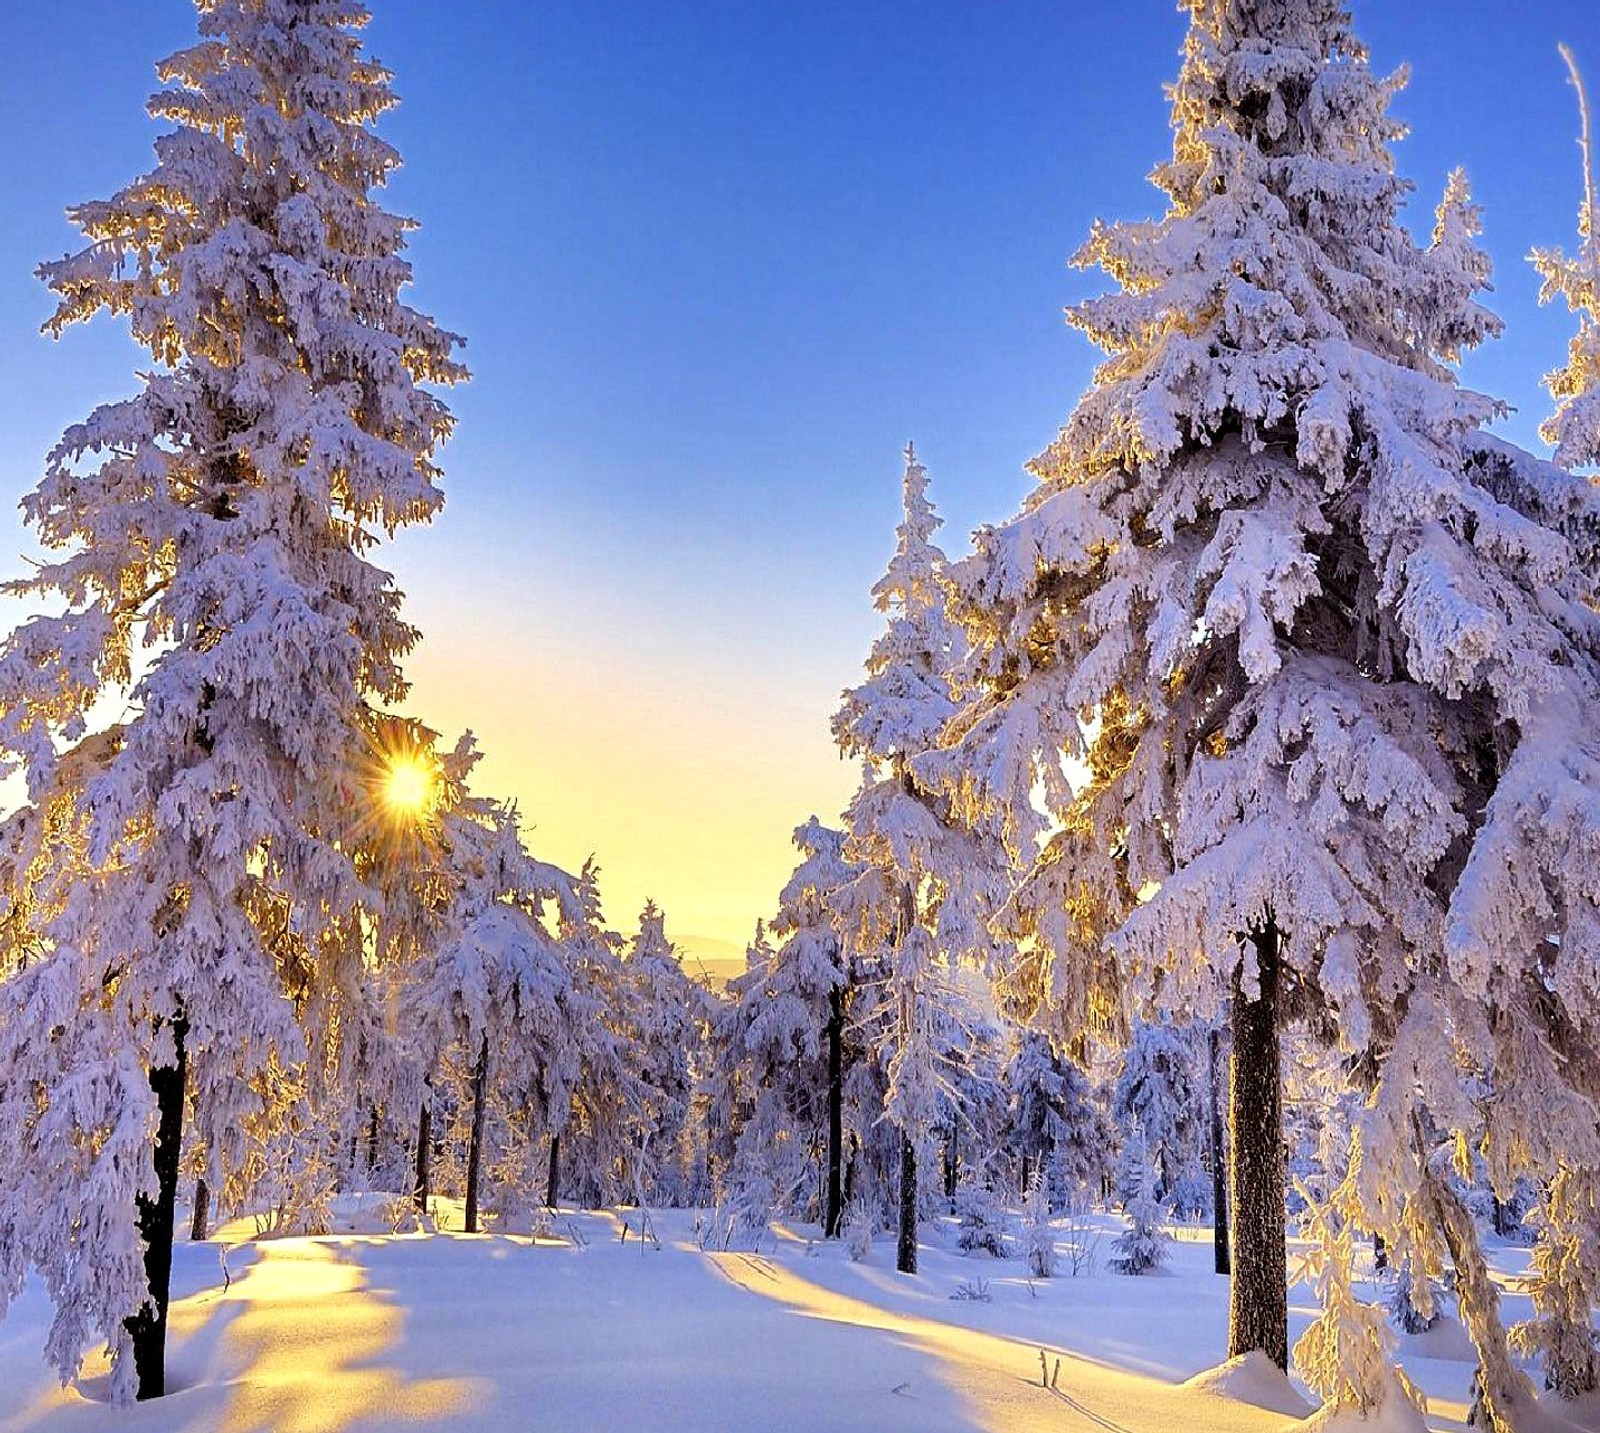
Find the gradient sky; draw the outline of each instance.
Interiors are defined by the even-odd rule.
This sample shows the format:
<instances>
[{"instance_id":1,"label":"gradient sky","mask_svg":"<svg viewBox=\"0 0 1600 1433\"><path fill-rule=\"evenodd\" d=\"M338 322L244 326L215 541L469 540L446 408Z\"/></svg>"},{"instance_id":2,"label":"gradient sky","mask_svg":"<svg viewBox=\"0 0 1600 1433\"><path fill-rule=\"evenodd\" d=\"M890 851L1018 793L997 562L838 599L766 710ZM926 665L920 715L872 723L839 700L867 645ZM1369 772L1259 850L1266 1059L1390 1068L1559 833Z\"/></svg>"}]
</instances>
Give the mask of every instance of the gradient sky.
<instances>
[{"instance_id":1,"label":"gradient sky","mask_svg":"<svg viewBox=\"0 0 1600 1433\"><path fill-rule=\"evenodd\" d=\"M518 800L536 853L571 866L598 854L611 922L627 928L647 894L664 904L671 933L742 943L792 867L791 829L813 811L833 817L855 784L830 744L826 719L878 629L866 595L890 551L906 438L927 462L955 552L974 524L1006 518L1029 485L1020 465L1050 440L1088 380L1095 354L1061 323L1062 305L1101 285L1064 267L1092 220L1159 213L1146 173L1169 149L1163 84L1175 75L1184 17L1162 0L695 0L374 0L368 47L395 70L403 104L382 127L407 160L385 202L418 218L415 302L467 337L474 382L451 397L461 428L444 455L449 499L443 518L388 552L426 641L411 662L414 711L449 734L471 726L488 752L479 785ZM54 344L36 335L50 302L32 267L77 245L64 206L104 196L148 166L153 61L194 36L186 0L5 0L0 31L13 57L0 99L0 493L0 572L16 573L33 544L9 515L64 426L132 388L139 357L116 324L102 319ZM1521 258L1534 243L1573 245L1580 183L1575 101L1555 48L1564 38L1600 79L1600 14L1592 0L1358 0L1355 19L1380 68L1414 67L1397 112L1414 128L1399 163L1419 187L1411 222L1425 233L1448 168L1464 163L1483 204L1507 336L1468 363L1466 380L1517 405L1508 433L1528 443L1547 408L1538 377L1561 360L1571 320L1536 306L1537 281Z\"/></svg>"}]
</instances>

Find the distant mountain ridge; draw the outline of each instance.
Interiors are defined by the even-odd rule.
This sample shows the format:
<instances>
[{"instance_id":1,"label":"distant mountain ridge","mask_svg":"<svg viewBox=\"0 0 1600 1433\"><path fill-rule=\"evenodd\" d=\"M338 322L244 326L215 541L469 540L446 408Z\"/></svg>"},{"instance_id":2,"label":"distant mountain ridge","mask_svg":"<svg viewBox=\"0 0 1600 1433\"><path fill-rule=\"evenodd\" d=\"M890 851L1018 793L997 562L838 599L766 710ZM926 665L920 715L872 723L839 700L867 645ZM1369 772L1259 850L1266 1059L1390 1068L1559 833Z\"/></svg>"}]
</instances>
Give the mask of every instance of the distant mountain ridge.
<instances>
[{"instance_id":1,"label":"distant mountain ridge","mask_svg":"<svg viewBox=\"0 0 1600 1433\"><path fill-rule=\"evenodd\" d=\"M721 987L745 968L745 952L743 948L725 940L692 934L672 936L672 941L678 952L681 963L692 976L703 975L714 986Z\"/></svg>"}]
</instances>

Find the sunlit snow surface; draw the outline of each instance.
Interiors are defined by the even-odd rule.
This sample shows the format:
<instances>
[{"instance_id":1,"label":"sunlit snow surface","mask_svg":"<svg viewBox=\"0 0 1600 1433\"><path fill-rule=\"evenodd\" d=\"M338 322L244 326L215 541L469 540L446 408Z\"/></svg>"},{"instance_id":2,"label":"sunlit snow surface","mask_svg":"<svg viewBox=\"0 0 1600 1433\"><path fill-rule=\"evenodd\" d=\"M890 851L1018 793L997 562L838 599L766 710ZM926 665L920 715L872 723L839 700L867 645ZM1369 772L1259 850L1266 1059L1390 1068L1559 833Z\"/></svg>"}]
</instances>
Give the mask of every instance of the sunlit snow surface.
<instances>
[{"instance_id":1,"label":"sunlit snow surface","mask_svg":"<svg viewBox=\"0 0 1600 1433\"><path fill-rule=\"evenodd\" d=\"M920 1276L895 1274L888 1235L860 1266L800 1225L763 1240L760 1250L701 1251L692 1213L654 1214L660 1245L637 1239L638 1214L560 1214L538 1241L523 1232L483 1236L347 1234L244 1244L249 1224L225 1227L222 1240L177 1249L170 1376L176 1393L132 1410L107 1407L98 1369L60 1390L40 1360L47 1306L32 1286L0 1327L0 1433L212 1433L340 1433L344 1430L861 1430L866 1433L1100 1429L1104 1433L1293 1430L1297 1419L1209 1391L1230 1388L1283 1409L1288 1388L1255 1376L1183 1381L1220 1360L1225 1344L1227 1281L1212 1274L1208 1231L1181 1230L1168 1269L1145 1278L1118 1277L1102 1264L1117 1221L1099 1219L1101 1262L1091 1274L1029 1282L1022 1261L960 1256L950 1229L926 1225ZM1430 1429L1461 1430L1473 1364L1468 1345L1445 1329L1408 1343L1407 1369L1431 1397ZM1527 1253L1507 1248L1495 1254L1507 1281L1506 1316L1523 1317L1527 1302L1514 1288ZM374 1229L380 1199L341 1206L341 1227ZM1311 1314L1292 1290L1292 1337ZM232 1286L223 1291L219 1250L227 1244ZM1041 1349L1056 1388L1041 1387ZM951 1298L963 1285L988 1299Z\"/></svg>"}]
</instances>

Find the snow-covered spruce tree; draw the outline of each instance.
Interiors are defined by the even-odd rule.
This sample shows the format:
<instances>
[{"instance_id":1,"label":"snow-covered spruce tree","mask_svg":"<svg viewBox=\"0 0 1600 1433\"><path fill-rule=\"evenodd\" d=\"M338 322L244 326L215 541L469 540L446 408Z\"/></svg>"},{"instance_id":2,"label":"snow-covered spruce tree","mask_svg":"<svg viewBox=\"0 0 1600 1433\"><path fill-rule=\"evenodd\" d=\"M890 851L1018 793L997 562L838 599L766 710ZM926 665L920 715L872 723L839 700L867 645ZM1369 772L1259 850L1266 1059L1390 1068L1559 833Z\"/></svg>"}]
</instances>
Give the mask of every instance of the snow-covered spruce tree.
<instances>
[{"instance_id":1,"label":"snow-covered spruce tree","mask_svg":"<svg viewBox=\"0 0 1600 1433\"><path fill-rule=\"evenodd\" d=\"M462 1106L471 1112L465 1181L465 1232L478 1232L485 1118L490 1105L490 1081L516 1093L515 1106L531 1115L565 1100L575 1078L570 979L558 935L562 920L572 920L580 904L575 884L565 872L530 857L523 843L514 809L464 792L451 809L438 813L442 909L427 942L401 974L400 1018L422 1070L434 1070L447 1050L458 1050L471 1076ZM452 757L462 783L477 755L468 738Z\"/></svg>"},{"instance_id":2,"label":"snow-covered spruce tree","mask_svg":"<svg viewBox=\"0 0 1600 1433\"><path fill-rule=\"evenodd\" d=\"M71 211L89 246L40 270L59 300L50 333L102 312L124 315L154 362L135 398L107 404L65 434L23 511L52 556L13 592L62 599L64 611L24 622L0 649L0 750L25 768L33 801L57 791L59 748L82 737L94 701L120 692L133 708L106 766L69 795L84 813L91 878L49 892L48 955L5 984L0 1064L19 1075L0 1090L0 1306L38 1269L57 1309L46 1352L65 1379L96 1339L111 1345L116 1397L161 1393L172 1209L186 1077L218 1130L244 1117L269 1060L302 1065L305 1046L285 984L285 965L304 959L314 982L359 980L324 968L323 936L364 900L347 852L326 834L342 822L327 774L348 768L363 700L392 701L404 691L397 661L415 641L390 577L366 560L378 533L430 518L441 502L432 455L452 424L446 407L421 385L460 380L455 338L404 302L406 221L384 212L370 197L400 160L370 125L395 102L387 73L361 53L362 8L346 0L205 0L198 43L164 62L150 114L173 127L157 140L155 168L109 199Z\"/></svg>"},{"instance_id":3,"label":"snow-covered spruce tree","mask_svg":"<svg viewBox=\"0 0 1600 1433\"><path fill-rule=\"evenodd\" d=\"M1578 525L1593 501L1557 472L1485 449L1474 433L1497 405L1456 387L1450 361L1497 327L1473 297L1488 275L1463 180L1452 178L1430 246L1416 244L1399 220L1408 186L1392 168L1394 82L1374 77L1341 5L1322 0L1196 0L1173 104L1175 150L1154 176L1171 203L1159 222L1098 226L1079 260L1106 268L1122 291L1078 306L1071 318L1110 354L1059 438L1032 466L1041 483L1017 518L981 534L952 579L986 692L959 721L950 757L977 805L1000 803L1019 859L1048 837L1010 912L1036 995L1081 1018L1122 1009L1124 987L1164 1008L1207 1015L1232 995L1234 1263L1231 1351L1287 1355L1278 1031L1298 1009L1328 1009L1330 1028L1351 1047L1387 1048L1399 1018L1441 1005L1401 998L1430 981L1496 1052L1521 1020L1489 1028L1490 1010L1528 1008L1536 981L1588 1001L1596 932L1594 885L1575 878L1594 830L1595 624L1592 583L1551 514ZM1417 1167L1392 1144L1367 1149L1374 1166ZM1061 776L1063 754L1083 760L1089 777L1075 793ZM1048 833L1029 798L1038 783L1059 829ZM1409 1104L1413 1091L1385 1079L1380 1099ZM1439 1051L1472 1047L1435 1032Z\"/></svg>"},{"instance_id":4,"label":"snow-covered spruce tree","mask_svg":"<svg viewBox=\"0 0 1600 1433\"><path fill-rule=\"evenodd\" d=\"M1569 1150L1567 1161L1546 1183L1543 1201L1533 1219L1538 1233L1530 1283L1536 1316L1513 1331L1519 1348L1540 1357L1547 1385L1564 1398L1580 1397L1600 1386L1600 1351L1591 1314L1600 1290L1600 1167L1574 1164ZM1547 375L1546 384L1558 406L1541 428L1541 436L1555 447L1555 462L1570 470L1600 466L1600 202L1596 189L1591 112L1583 80L1571 50L1560 48L1579 98L1583 193L1579 214L1579 249L1571 258L1556 249L1539 249L1530 257L1543 280L1541 303L1561 298L1578 317L1578 332L1570 342L1566 365Z\"/></svg>"},{"instance_id":5,"label":"snow-covered spruce tree","mask_svg":"<svg viewBox=\"0 0 1600 1433\"><path fill-rule=\"evenodd\" d=\"M645 1099L633 1120L623 1193L635 1202L681 1203L681 1138L688 1120L708 1023L705 990L690 980L665 932L665 916L653 902L647 902L622 961L621 1009L617 1014L627 1042L627 1058L637 1074Z\"/></svg>"},{"instance_id":6,"label":"snow-covered spruce tree","mask_svg":"<svg viewBox=\"0 0 1600 1433\"><path fill-rule=\"evenodd\" d=\"M879 974L883 1017L877 1029L887 1061L886 1113L901 1137L898 1269L916 1272L917 1152L938 1120L944 1081L939 1067L937 1013L952 962L988 948L985 920L994 892L990 855L951 818L948 800L919 784L911 763L934 744L955 707L949 675L959 655L958 635L945 616L944 555L932 540L941 522L926 495L927 473L908 444L903 484L903 515L886 575L871 590L876 606L889 622L868 656L866 681L846 693L832 724L841 751L864 761L863 782L848 810L845 856L861 868L834 898L847 948Z\"/></svg>"},{"instance_id":7,"label":"snow-covered spruce tree","mask_svg":"<svg viewBox=\"0 0 1600 1433\"><path fill-rule=\"evenodd\" d=\"M1358 1299L1353 1286L1353 1224L1338 1215L1333 1205L1349 1201L1318 1201L1306 1190L1311 1240L1301 1275L1315 1290L1322 1310L1293 1348L1296 1366L1332 1416L1347 1412L1362 1418L1375 1414L1384 1426L1424 1433L1423 1398L1393 1361L1395 1339L1380 1307Z\"/></svg>"},{"instance_id":8,"label":"snow-covered spruce tree","mask_svg":"<svg viewBox=\"0 0 1600 1433\"><path fill-rule=\"evenodd\" d=\"M934 1132L942 1146L944 1171L942 1194L947 1201L955 1201L963 1175L976 1172L987 1186L1013 1181L1001 1178L1003 1166L995 1161L1009 1117L1009 1098L1003 1082L1012 1039L1005 1025L992 1016L982 976L974 969L957 969L948 983L948 997L936 1006L936 1055L945 1074L941 1106Z\"/></svg>"},{"instance_id":9,"label":"snow-covered spruce tree","mask_svg":"<svg viewBox=\"0 0 1600 1433\"><path fill-rule=\"evenodd\" d=\"M1596 1334L1593 1317L1596 1292L1600 1287L1600 1178L1592 1168L1563 1168L1551 1180L1533 1217L1537 1232L1529 1284L1535 1316L1513 1329L1513 1342L1520 1352L1537 1356L1544 1368L1546 1384L1562 1398L1578 1398L1600 1387L1600 1337Z\"/></svg>"},{"instance_id":10,"label":"snow-covered spruce tree","mask_svg":"<svg viewBox=\"0 0 1600 1433\"><path fill-rule=\"evenodd\" d=\"M621 960L622 938L605 926L597 865L592 858L585 864L577 882L578 909L563 912L559 935L571 986L574 1077L570 1086L553 1085L542 1094L547 1132L545 1204L554 1209L568 1190L578 1203L593 1207L615 1201L627 1193L617 1176L631 1154L633 1138L646 1117L649 1094L639 1062L635 1057L629 1019L630 980Z\"/></svg>"},{"instance_id":11,"label":"snow-covered spruce tree","mask_svg":"<svg viewBox=\"0 0 1600 1433\"><path fill-rule=\"evenodd\" d=\"M711 1130L709 1154L713 1166L716 1201L721 1204L728 1200L737 1147L744 1127L753 1116L758 1092L744 1053L743 1030L751 1018L744 1012L764 973L773 962L774 951L767 934L766 918L758 918L752 939L746 947L743 970L729 979L717 1026L713 1032L711 1058Z\"/></svg>"},{"instance_id":12,"label":"snow-covered spruce tree","mask_svg":"<svg viewBox=\"0 0 1600 1433\"><path fill-rule=\"evenodd\" d=\"M1579 250L1570 258L1557 248L1535 250L1530 258L1543 280L1540 302L1562 298L1579 319L1579 330L1570 343L1566 365L1550 373L1545 380L1558 408L1541 427L1541 436L1555 447L1555 461L1567 470L1600 465L1600 200L1596 188L1591 114L1583 81L1571 51L1562 45L1561 52L1579 96L1583 191L1579 214Z\"/></svg>"},{"instance_id":13,"label":"snow-covered spruce tree","mask_svg":"<svg viewBox=\"0 0 1600 1433\"><path fill-rule=\"evenodd\" d=\"M1035 1172L1024 1190L1022 1243L1023 1253L1032 1275L1037 1278L1054 1277L1058 1261L1058 1252L1051 1218L1052 1212L1041 1172Z\"/></svg>"},{"instance_id":14,"label":"snow-covered spruce tree","mask_svg":"<svg viewBox=\"0 0 1600 1433\"><path fill-rule=\"evenodd\" d=\"M1018 1186L1026 1197L1038 1190L1045 1210L1058 1210L1095 1192L1111 1161L1112 1133L1106 1112L1094 1098L1089 1079L1072 1059L1057 1052L1049 1035L1039 1031L1023 1031L1001 1082L1009 1098L1009 1119L1005 1138L1007 1147L1018 1160Z\"/></svg>"},{"instance_id":15,"label":"snow-covered spruce tree","mask_svg":"<svg viewBox=\"0 0 1600 1433\"><path fill-rule=\"evenodd\" d=\"M958 1219L957 1246L963 1253L982 1251L996 1258L1006 1258L1010 1251L1011 1221L1002 1198L979 1167L970 1164L962 1170L953 1201L953 1211Z\"/></svg>"},{"instance_id":16,"label":"snow-covered spruce tree","mask_svg":"<svg viewBox=\"0 0 1600 1433\"><path fill-rule=\"evenodd\" d=\"M1125 1212L1130 1226L1113 1242L1111 1264L1116 1271L1130 1275L1142 1275L1161 1266L1166 1260L1171 1239L1165 1228L1165 1210L1156 1192L1157 1176L1156 1162L1139 1128L1135 1126L1128 1139L1122 1159Z\"/></svg>"},{"instance_id":17,"label":"snow-covered spruce tree","mask_svg":"<svg viewBox=\"0 0 1600 1433\"><path fill-rule=\"evenodd\" d=\"M1205 1217L1211 1213L1211 1185L1203 1166L1207 1137L1203 1030L1174 1024L1169 1018L1136 1023L1112 1094L1110 1115L1129 1139L1136 1128L1145 1154L1140 1154L1139 1165L1147 1158L1155 1163L1154 1197L1177 1218Z\"/></svg>"},{"instance_id":18,"label":"snow-covered spruce tree","mask_svg":"<svg viewBox=\"0 0 1600 1433\"><path fill-rule=\"evenodd\" d=\"M1285 1108L1284 1142L1291 1187L1290 1209L1299 1216L1311 1205L1327 1205L1348 1175L1354 1124L1360 1116L1364 1094L1352 1081L1349 1063L1328 1039L1300 1024L1285 1031L1283 1080Z\"/></svg>"},{"instance_id":19,"label":"snow-covered spruce tree","mask_svg":"<svg viewBox=\"0 0 1600 1433\"><path fill-rule=\"evenodd\" d=\"M795 830L793 840L802 857L781 895L769 942L761 931L748 953L746 970L729 984L728 1001L718 1034L722 1057L718 1086L741 1089L749 1106L738 1115L760 1132L742 1140L744 1170L751 1171L763 1147L770 1158L762 1177L777 1176L786 1203L795 1193L795 1176L805 1172L794 1156L815 1144L818 1131L825 1131L820 1216L826 1238L839 1236L843 1199L844 1086L847 1066L859 1057L847 1032L853 986L830 901L852 872L842 853L844 833L823 825L814 816ZM777 1170L780 1144L785 1154L786 1177Z\"/></svg>"}]
</instances>

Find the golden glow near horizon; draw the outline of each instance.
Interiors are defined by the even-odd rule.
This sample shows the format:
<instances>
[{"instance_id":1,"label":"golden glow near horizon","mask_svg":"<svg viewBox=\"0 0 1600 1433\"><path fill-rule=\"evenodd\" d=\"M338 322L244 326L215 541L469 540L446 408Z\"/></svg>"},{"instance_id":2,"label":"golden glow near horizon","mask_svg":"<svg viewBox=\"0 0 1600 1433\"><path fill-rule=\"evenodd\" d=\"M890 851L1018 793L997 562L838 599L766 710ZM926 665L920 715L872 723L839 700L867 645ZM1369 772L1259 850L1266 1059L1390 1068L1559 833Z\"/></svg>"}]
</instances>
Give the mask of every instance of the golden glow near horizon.
<instances>
[{"instance_id":1,"label":"golden glow near horizon","mask_svg":"<svg viewBox=\"0 0 1600 1433\"><path fill-rule=\"evenodd\" d=\"M786 652L733 653L725 661L696 652L666 652L647 616L632 624L565 623L553 610L539 632L506 629L453 602L447 585L414 584L409 609L426 636L405 667L414 685L406 706L451 741L464 728L477 735L485 757L473 777L474 791L516 801L530 853L576 874L591 854L598 860L605 923L630 934L647 897L665 912L668 935L690 954L731 958L749 943L757 917L769 917L798 858L791 833L812 814L835 825L859 778L859 767L838 758L827 720L849 669L833 680L825 671L780 672ZM582 639L562 641L563 625Z\"/></svg>"}]
</instances>

